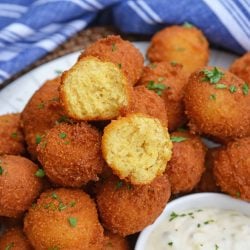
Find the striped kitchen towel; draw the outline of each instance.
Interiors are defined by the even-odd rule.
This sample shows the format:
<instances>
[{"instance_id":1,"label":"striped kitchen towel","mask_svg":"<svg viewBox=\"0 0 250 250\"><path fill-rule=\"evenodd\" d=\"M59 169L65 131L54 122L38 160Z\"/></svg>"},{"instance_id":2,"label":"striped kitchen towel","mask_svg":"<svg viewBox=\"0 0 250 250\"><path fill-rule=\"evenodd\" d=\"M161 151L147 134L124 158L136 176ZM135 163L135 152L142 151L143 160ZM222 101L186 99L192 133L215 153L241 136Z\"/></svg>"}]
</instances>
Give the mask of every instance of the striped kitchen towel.
<instances>
[{"instance_id":1,"label":"striped kitchen towel","mask_svg":"<svg viewBox=\"0 0 250 250\"><path fill-rule=\"evenodd\" d=\"M203 30L210 43L240 54L250 50L250 0L140 0L32 0L0 0L0 84L32 63L54 49L68 38L92 22L97 19L104 24L108 21L118 27L121 31L129 33L146 34L151 34L164 27L173 24L181 24L185 22L191 23Z\"/></svg>"}]
</instances>

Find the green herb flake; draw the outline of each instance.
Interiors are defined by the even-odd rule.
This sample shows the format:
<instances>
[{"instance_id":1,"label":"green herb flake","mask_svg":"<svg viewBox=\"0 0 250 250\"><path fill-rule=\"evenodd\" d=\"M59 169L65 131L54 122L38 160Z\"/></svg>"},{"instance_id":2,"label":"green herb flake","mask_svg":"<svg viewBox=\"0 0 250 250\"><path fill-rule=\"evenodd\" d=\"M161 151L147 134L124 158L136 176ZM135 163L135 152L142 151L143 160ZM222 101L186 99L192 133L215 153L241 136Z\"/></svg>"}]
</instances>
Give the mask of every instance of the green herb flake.
<instances>
[{"instance_id":1,"label":"green herb flake","mask_svg":"<svg viewBox=\"0 0 250 250\"><path fill-rule=\"evenodd\" d=\"M45 106L43 102L42 102L38 104L37 107L39 109L43 109L44 107Z\"/></svg>"},{"instance_id":2,"label":"green herb flake","mask_svg":"<svg viewBox=\"0 0 250 250\"><path fill-rule=\"evenodd\" d=\"M241 193L240 192L236 192L236 197L240 198L241 197Z\"/></svg>"},{"instance_id":3,"label":"green herb flake","mask_svg":"<svg viewBox=\"0 0 250 250\"><path fill-rule=\"evenodd\" d=\"M40 169L37 170L35 174L36 177L42 178L46 175L45 174L44 170L40 168Z\"/></svg>"},{"instance_id":4,"label":"green herb flake","mask_svg":"<svg viewBox=\"0 0 250 250\"><path fill-rule=\"evenodd\" d=\"M203 81L207 81L211 83L211 84L215 84L219 82L224 75L224 73L220 71L219 70L217 67L215 67L211 70L208 70L206 69L202 71L204 73L205 77L204 76Z\"/></svg>"},{"instance_id":5,"label":"green herb flake","mask_svg":"<svg viewBox=\"0 0 250 250\"><path fill-rule=\"evenodd\" d=\"M59 135L59 136L61 139L65 139L67 136L67 134L63 132L62 131Z\"/></svg>"},{"instance_id":6,"label":"green herb flake","mask_svg":"<svg viewBox=\"0 0 250 250\"><path fill-rule=\"evenodd\" d=\"M242 87L242 91L244 95L248 95L249 91L249 87L248 83L244 83L244 85Z\"/></svg>"},{"instance_id":7,"label":"green herb flake","mask_svg":"<svg viewBox=\"0 0 250 250\"><path fill-rule=\"evenodd\" d=\"M225 89L228 87L224 84L219 84L219 83L215 85L215 88L218 89Z\"/></svg>"},{"instance_id":8,"label":"green herb flake","mask_svg":"<svg viewBox=\"0 0 250 250\"><path fill-rule=\"evenodd\" d=\"M170 215L169 221L171 221L177 218L179 215L174 212L173 211Z\"/></svg>"},{"instance_id":9,"label":"green herb flake","mask_svg":"<svg viewBox=\"0 0 250 250\"><path fill-rule=\"evenodd\" d=\"M156 83L153 81L149 81L146 87L150 90L152 90L158 94L160 97L162 94L162 93L166 88L166 86L164 84L160 83Z\"/></svg>"},{"instance_id":10,"label":"green herb flake","mask_svg":"<svg viewBox=\"0 0 250 250\"><path fill-rule=\"evenodd\" d=\"M112 52L114 52L117 48L115 43L113 43L111 49L112 47Z\"/></svg>"},{"instance_id":11,"label":"green herb flake","mask_svg":"<svg viewBox=\"0 0 250 250\"><path fill-rule=\"evenodd\" d=\"M18 135L18 134L19 133L15 132L11 134L11 138L16 139L17 139Z\"/></svg>"},{"instance_id":12,"label":"green herb flake","mask_svg":"<svg viewBox=\"0 0 250 250\"><path fill-rule=\"evenodd\" d=\"M69 217L68 220L69 223L71 227L75 228L77 224L77 218L73 217Z\"/></svg>"},{"instance_id":13,"label":"green herb flake","mask_svg":"<svg viewBox=\"0 0 250 250\"><path fill-rule=\"evenodd\" d=\"M184 137L179 136L181 137L175 136L173 136L170 138L172 142L182 142L186 140L188 139Z\"/></svg>"},{"instance_id":14,"label":"green herb flake","mask_svg":"<svg viewBox=\"0 0 250 250\"><path fill-rule=\"evenodd\" d=\"M170 246L173 246L173 242L168 242L169 247Z\"/></svg>"},{"instance_id":15,"label":"green herb flake","mask_svg":"<svg viewBox=\"0 0 250 250\"><path fill-rule=\"evenodd\" d=\"M70 207L74 207L76 205L76 201L71 201L69 204Z\"/></svg>"},{"instance_id":16,"label":"green herb flake","mask_svg":"<svg viewBox=\"0 0 250 250\"><path fill-rule=\"evenodd\" d=\"M58 196L54 191L51 195L52 198L54 199L58 199Z\"/></svg>"},{"instance_id":17,"label":"green herb flake","mask_svg":"<svg viewBox=\"0 0 250 250\"><path fill-rule=\"evenodd\" d=\"M199 224L198 222L197 227L200 228L201 226L200 222Z\"/></svg>"},{"instance_id":18,"label":"green herb flake","mask_svg":"<svg viewBox=\"0 0 250 250\"><path fill-rule=\"evenodd\" d=\"M35 141L37 145L42 141L42 136L41 136L37 134L35 137Z\"/></svg>"},{"instance_id":19,"label":"green herb flake","mask_svg":"<svg viewBox=\"0 0 250 250\"><path fill-rule=\"evenodd\" d=\"M57 69L56 69L55 72L55 73L59 75L64 71Z\"/></svg>"},{"instance_id":20,"label":"green herb flake","mask_svg":"<svg viewBox=\"0 0 250 250\"><path fill-rule=\"evenodd\" d=\"M5 248L5 250L11 250L14 246L14 242L12 242L8 244Z\"/></svg>"},{"instance_id":21,"label":"green herb flake","mask_svg":"<svg viewBox=\"0 0 250 250\"><path fill-rule=\"evenodd\" d=\"M72 124L72 122L69 117L65 116L67 115L62 115L56 122L56 124L60 123L58 124L65 122Z\"/></svg>"},{"instance_id":22,"label":"green herb flake","mask_svg":"<svg viewBox=\"0 0 250 250\"><path fill-rule=\"evenodd\" d=\"M67 207L67 205L66 205L61 202L60 201L58 208L59 211L62 211L66 209Z\"/></svg>"},{"instance_id":23,"label":"green herb flake","mask_svg":"<svg viewBox=\"0 0 250 250\"><path fill-rule=\"evenodd\" d=\"M216 95L214 94L212 94L209 96L210 100L216 100Z\"/></svg>"},{"instance_id":24,"label":"green herb flake","mask_svg":"<svg viewBox=\"0 0 250 250\"><path fill-rule=\"evenodd\" d=\"M219 250L219 247L216 243L215 246L215 250Z\"/></svg>"},{"instance_id":25,"label":"green herb flake","mask_svg":"<svg viewBox=\"0 0 250 250\"><path fill-rule=\"evenodd\" d=\"M232 94L233 93L237 91L237 87L233 85L232 84L229 88L229 90Z\"/></svg>"},{"instance_id":26,"label":"green herb flake","mask_svg":"<svg viewBox=\"0 0 250 250\"><path fill-rule=\"evenodd\" d=\"M118 66L121 70L122 67L122 64L120 63L119 62Z\"/></svg>"},{"instance_id":27,"label":"green herb flake","mask_svg":"<svg viewBox=\"0 0 250 250\"><path fill-rule=\"evenodd\" d=\"M0 175L2 175L4 171L3 167L1 165L0 167Z\"/></svg>"},{"instance_id":28,"label":"green herb flake","mask_svg":"<svg viewBox=\"0 0 250 250\"><path fill-rule=\"evenodd\" d=\"M116 189L117 190L121 188L123 186L123 182L122 181L118 181L116 184L115 190Z\"/></svg>"},{"instance_id":29,"label":"green herb flake","mask_svg":"<svg viewBox=\"0 0 250 250\"><path fill-rule=\"evenodd\" d=\"M195 26L193 25L192 24L188 22L184 22L183 27L186 28L193 28Z\"/></svg>"},{"instance_id":30,"label":"green herb flake","mask_svg":"<svg viewBox=\"0 0 250 250\"><path fill-rule=\"evenodd\" d=\"M212 220L207 220L209 221L205 221L204 224L207 225L216 221Z\"/></svg>"}]
</instances>

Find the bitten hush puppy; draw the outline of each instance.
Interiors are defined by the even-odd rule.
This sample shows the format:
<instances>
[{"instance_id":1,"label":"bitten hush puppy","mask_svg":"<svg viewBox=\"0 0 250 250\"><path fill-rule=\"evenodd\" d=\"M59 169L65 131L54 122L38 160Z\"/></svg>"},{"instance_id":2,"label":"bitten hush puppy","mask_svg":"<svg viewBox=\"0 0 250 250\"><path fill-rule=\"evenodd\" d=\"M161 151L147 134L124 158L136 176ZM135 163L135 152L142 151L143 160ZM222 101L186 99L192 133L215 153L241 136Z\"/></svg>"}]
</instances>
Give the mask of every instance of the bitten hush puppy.
<instances>
[{"instance_id":1,"label":"bitten hush puppy","mask_svg":"<svg viewBox=\"0 0 250 250\"><path fill-rule=\"evenodd\" d=\"M104 133L102 139L102 151L104 158L115 174L119 176L122 179L126 179L135 184L147 184L153 181L156 176L160 175L165 171L167 164L171 157L172 142L170 140L167 130L158 119L157 119L140 114L132 114L130 115L113 121L104 129Z\"/></svg>"}]
</instances>

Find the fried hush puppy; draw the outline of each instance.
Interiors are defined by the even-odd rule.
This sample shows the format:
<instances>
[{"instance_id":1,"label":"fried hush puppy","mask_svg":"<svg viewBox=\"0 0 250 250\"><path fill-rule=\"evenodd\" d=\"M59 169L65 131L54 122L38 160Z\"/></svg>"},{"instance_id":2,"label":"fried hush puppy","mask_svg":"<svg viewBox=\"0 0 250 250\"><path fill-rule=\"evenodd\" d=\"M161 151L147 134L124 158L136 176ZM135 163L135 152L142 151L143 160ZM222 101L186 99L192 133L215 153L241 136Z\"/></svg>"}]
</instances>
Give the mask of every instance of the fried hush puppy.
<instances>
[{"instance_id":1,"label":"fried hush puppy","mask_svg":"<svg viewBox=\"0 0 250 250\"><path fill-rule=\"evenodd\" d=\"M250 100L249 85L236 76L229 72L215 67L207 67L202 70L200 70L192 74L185 89L185 94L184 98L186 113L189 119L189 126L192 133L204 134L219 139L217 140L225 141L240 137L244 137L250 135Z\"/></svg>"},{"instance_id":2,"label":"fried hush puppy","mask_svg":"<svg viewBox=\"0 0 250 250\"><path fill-rule=\"evenodd\" d=\"M41 139L45 134L47 130L51 128L56 124L62 122L69 120L64 114L60 105L59 101L59 97L58 88L60 84L60 76L52 80L49 80L38 90L35 93L31 98L21 114L21 120L26 142L28 146L28 150L30 154L32 159L36 159L37 155L36 150L37 145L40 143Z\"/></svg>"},{"instance_id":3,"label":"fried hush puppy","mask_svg":"<svg viewBox=\"0 0 250 250\"><path fill-rule=\"evenodd\" d=\"M32 162L24 157L18 156L5 155L0 157L0 216L13 217L18 217L29 208L32 203L36 198L42 188L42 182L40 178L36 177L36 173L38 169L37 165Z\"/></svg>"},{"instance_id":4,"label":"fried hush puppy","mask_svg":"<svg viewBox=\"0 0 250 250\"><path fill-rule=\"evenodd\" d=\"M152 91L148 90L145 86L136 86L134 89L133 93L133 97L131 107L122 111L122 115L125 116L132 113L139 113L148 115L159 119L166 127L168 126L167 115L165 104L163 100L157 94Z\"/></svg>"},{"instance_id":5,"label":"fried hush puppy","mask_svg":"<svg viewBox=\"0 0 250 250\"><path fill-rule=\"evenodd\" d=\"M215 158L214 167L214 174L216 181L217 185L219 185L222 191L231 195L232 196L245 200L249 202L250 200L250 137L245 137L247 138L238 139L234 141L230 142L222 149L218 152Z\"/></svg>"},{"instance_id":6,"label":"fried hush puppy","mask_svg":"<svg viewBox=\"0 0 250 250\"><path fill-rule=\"evenodd\" d=\"M0 118L0 136L1 140L0 147L0 155L6 154L15 155L21 155L25 153L24 138L21 130L20 121L20 114L7 114L5 115L1 115Z\"/></svg>"},{"instance_id":7,"label":"fried hush puppy","mask_svg":"<svg viewBox=\"0 0 250 250\"><path fill-rule=\"evenodd\" d=\"M62 250L74 249L85 250L102 250L104 238L103 233L103 229L98 220L97 210L96 209L95 204L89 196L84 192L80 190L68 189L61 188L43 192L35 205L29 209L24 221L24 230L33 247L37 250L59 249Z\"/></svg>"},{"instance_id":8,"label":"fried hush puppy","mask_svg":"<svg viewBox=\"0 0 250 250\"><path fill-rule=\"evenodd\" d=\"M102 249L103 250L130 250L130 248L129 243L127 239L117 234L114 234L110 232L106 231L104 235L105 235L104 245Z\"/></svg>"},{"instance_id":9,"label":"fried hush puppy","mask_svg":"<svg viewBox=\"0 0 250 250\"><path fill-rule=\"evenodd\" d=\"M173 131L184 124L186 120L184 112L183 95L184 97L184 88L187 83L187 76L183 73L182 66L179 64L164 62L160 62L158 63L154 63L144 68L142 76L138 84L143 85L149 89L157 93L164 101L166 107L168 122L168 127L169 131Z\"/></svg>"},{"instance_id":10,"label":"fried hush puppy","mask_svg":"<svg viewBox=\"0 0 250 250\"><path fill-rule=\"evenodd\" d=\"M193 26L187 25L179 26L175 25L166 28L156 33L153 37L150 45L147 52L147 56L151 62L161 62L159 61L176 62L182 64L184 68L183 69L186 74L189 75L199 68L207 65L209 57L209 46L208 42L206 38L203 34L201 30Z\"/></svg>"},{"instance_id":11,"label":"fried hush puppy","mask_svg":"<svg viewBox=\"0 0 250 250\"><path fill-rule=\"evenodd\" d=\"M107 163L112 169L114 173L122 179L125 179L136 185L151 183L155 177L160 175L165 171L167 164L171 157L172 141L171 143L167 129L161 124L160 120L138 113L136 114L131 114L126 117L123 117L117 120L113 120L104 130L104 133L102 139L102 150L103 156Z\"/></svg>"},{"instance_id":12,"label":"fried hush puppy","mask_svg":"<svg viewBox=\"0 0 250 250\"><path fill-rule=\"evenodd\" d=\"M205 159L206 149L200 138L197 136L192 135L188 132L173 132L170 137L173 143L173 152L171 160L169 161L168 168L166 172L169 177L169 179L171 186L171 190L173 194L189 192L195 187L200 180L202 175L205 170Z\"/></svg>"},{"instance_id":13,"label":"fried hush puppy","mask_svg":"<svg viewBox=\"0 0 250 250\"><path fill-rule=\"evenodd\" d=\"M98 191L96 197L98 210L104 227L110 231L119 235L126 236L140 231L152 223L159 216L166 204L170 196L170 185L167 176L165 175L156 178L152 183L145 185L132 185L129 183L125 182L114 176L105 180Z\"/></svg>"},{"instance_id":14,"label":"fried hush puppy","mask_svg":"<svg viewBox=\"0 0 250 250\"><path fill-rule=\"evenodd\" d=\"M240 78L248 83L250 83L250 52L248 52L241 57L235 60L231 66L230 67L229 71L236 75Z\"/></svg>"},{"instance_id":15,"label":"fried hush puppy","mask_svg":"<svg viewBox=\"0 0 250 250\"><path fill-rule=\"evenodd\" d=\"M0 249L3 250L31 250L33 249L30 244L23 232L20 228L12 228L5 232L0 238Z\"/></svg>"},{"instance_id":16,"label":"fried hush puppy","mask_svg":"<svg viewBox=\"0 0 250 250\"><path fill-rule=\"evenodd\" d=\"M92 44L87 48L83 52L80 57L79 60L86 56L93 56L98 58L103 61L108 61L113 63L117 65L122 71L125 75L129 83L133 85L138 81L142 73L144 60L143 56L137 48L130 42L124 40L119 36L110 35L105 38L99 40Z\"/></svg>"},{"instance_id":17,"label":"fried hush puppy","mask_svg":"<svg viewBox=\"0 0 250 250\"><path fill-rule=\"evenodd\" d=\"M130 85L125 75L119 66L111 62L102 60L96 57L90 56L84 56L71 68L63 73L60 89L60 101L67 115L72 118L78 120L107 120L115 118L120 115L120 109L128 107L130 105L132 90L132 85Z\"/></svg>"},{"instance_id":18,"label":"fried hush puppy","mask_svg":"<svg viewBox=\"0 0 250 250\"><path fill-rule=\"evenodd\" d=\"M206 152L205 165L206 169L202 176L200 181L196 187L195 190L197 192L219 192L220 190L218 186L216 184L214 174L213 175L214 162L220 148L220 147L218 148L212 148L208 149L207 154Z\"/></svg>"},{"instance_id":19,"label":"fried hush puppy","mask_svg":"<svg viewBox=\"0 0 250 250\"><path fill-rule=\"evenodd\" d=\"M74 187L79 187L85 184L91 180L96 180L98 179L97 175L101 173L104 163L101 151L101 136L97 129L84 122L74 124L70 124L62 123L49 130L37 148L38 158L44 169L46 174L53 183L63 186Z\"/></svg>"}]
</instances>

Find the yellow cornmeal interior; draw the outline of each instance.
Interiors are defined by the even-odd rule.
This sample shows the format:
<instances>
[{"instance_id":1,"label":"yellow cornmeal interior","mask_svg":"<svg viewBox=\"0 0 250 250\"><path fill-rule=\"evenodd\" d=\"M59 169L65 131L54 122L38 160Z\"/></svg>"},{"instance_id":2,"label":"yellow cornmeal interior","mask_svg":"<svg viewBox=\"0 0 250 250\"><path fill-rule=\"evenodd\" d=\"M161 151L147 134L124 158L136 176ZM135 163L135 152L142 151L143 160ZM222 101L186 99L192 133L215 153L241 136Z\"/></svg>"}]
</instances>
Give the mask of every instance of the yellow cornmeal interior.
<instances>
[{"instance_id":1,"label":"yellow cornmeal interior","mask_svg":"<svg viewBox=\"0 0 250 250\"><path fill-rule=\"evenodd\" d=\"M103 155L108 164L120 178L124 179L125 177L135 184L146 184L151 182L156 176L161 174L165 171L167 164L171 157L172 151L172 144L167 129L161 125L160 121L157 119L146 117L140 114L134 114L113 122L105 128L102 143Z\"/></svg>"},{"instance_id":2,"label":"yellow cornmeal interior","mask_svg":"<svg viewBox=\"0 0 250 250\"><path fill-rule=\"evenodd\" d=\"M119 115L119 109L124 106L128 105L127 81L118 66L109 62L103 62L96 58L92 57L86 57L77 62L67 73L64 79L62 90L64 93L64 102L66 102L66 108L69 114L74 117L80 119L94 119L97 117L102 117L101 119L113 118Z\"/></svg>"}]
</instances>

